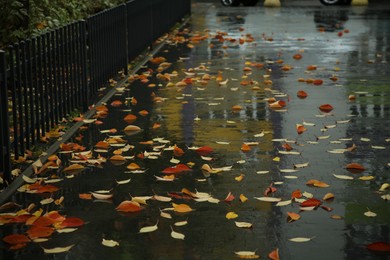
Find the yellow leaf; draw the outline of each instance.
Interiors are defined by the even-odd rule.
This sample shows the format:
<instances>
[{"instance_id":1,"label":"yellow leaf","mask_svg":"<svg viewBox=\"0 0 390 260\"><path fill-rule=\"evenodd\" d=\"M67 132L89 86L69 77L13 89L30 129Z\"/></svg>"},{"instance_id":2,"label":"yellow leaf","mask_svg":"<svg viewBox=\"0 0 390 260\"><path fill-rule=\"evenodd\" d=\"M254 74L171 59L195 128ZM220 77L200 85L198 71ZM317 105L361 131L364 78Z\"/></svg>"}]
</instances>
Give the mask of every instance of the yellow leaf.
<instances>
[{"instance_id":1,"label":"yellow leaf","mask_svg":"<svg viewBox=\"0 0 390 260\"><path fill-rule=\"evenodd\" d=\"M242 194L240 194L239 198L242 203L246 202L248 199L247 197Z\"/></svg>"},{"instance_id":2,"label":"yellow leaf","mask_svg":"<svg viewBox=\"0 0 390 260\"><path fill-rule=\"evenodd\" d=\"M239 176L235 177L235 179L237 182L241 182L243 179L244 178L244 174L240 174Z\"/></svg>"},{"instance_id":3,"label":"yellow leaf","mask_svg":"<svg viewBox=\"0 0 390 260\"><path fill-rule=\"evenodd\" d=\"M235 213L233 212L229 212L226 214L226 218L229 219L234 219L238 217L239 216Z\"/></svg>"},{"instance_id":4,"label":"yellow leaf","mask_svg":"<svg viewBox=\"0 0 390 260\"><path fill-rule=\"evenodd\" d=\"M359 177L360 180L367 181L372 180L376 177L372 176L363 176Z\"/></svg>"},{"instance_id":5,"label":"yellow leaf","mask_svg":"<svg viewBox=\"0 0 390 260\"><path fill-rule=\"evenodd\" d=\"M174 211L181 213L185 213L189 212L193 210L191 207L186 204L178 204L172 203L173 207L174 207Z\"/></svg>"},{"instance_id":6,"label":"yellow leaf","mask_svg":"<svg viewBox=\"0 0 390 260\"><path fill-rule=\"evenodd\" d=\"M280 157L277 157L273 158L273 161L279 162L280 161Z\"/></svg>"}]
</instances>

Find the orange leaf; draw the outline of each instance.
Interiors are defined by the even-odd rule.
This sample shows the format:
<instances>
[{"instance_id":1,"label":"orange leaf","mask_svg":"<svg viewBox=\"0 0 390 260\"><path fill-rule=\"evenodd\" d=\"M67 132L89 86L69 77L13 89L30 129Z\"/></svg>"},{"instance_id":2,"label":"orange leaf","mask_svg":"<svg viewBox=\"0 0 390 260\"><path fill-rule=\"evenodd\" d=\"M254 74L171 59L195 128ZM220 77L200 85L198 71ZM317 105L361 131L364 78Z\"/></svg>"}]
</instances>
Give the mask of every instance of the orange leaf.
<instances>
[{"instance_id":1,"label":"orange leaf","mask_svg":"<svg viewBox=\"0 0 390 260\"><path fill-rule=\"evenodd\" d=\"M136 170L141 168L138 164L134 163L130 163L127 167L127 169L132 170Z\"/></svg>"},{"instance_id":2,"label":"orange leaf","mask_svg":"<svg viewBox=\"0 0 390 260\"><path fill-rule=\"evenodd\" d=\"M248 145L244 143L243 145L242 143L241 150L241 151L245 152L249 152L251 149L252 148Z\"/></svg>"},{"instance_id":3,"label":"orange leaf","mask_svg":"<svg viewBox=\"0 0 390 260\"><path fill-rule=\"evenodd\" d=\"M299 60L303 57L302 56L301 54L295 54L293 57L294 59Z\"/></svg>"},{"instance_id":4,"label":"orange leaf","mask_svg":"<svg viewBox=\"0 0 390 260\"><path fill-rule=\"evenodd\" d=\"M293 150L293 147L291 146L287 143L283 144L282 146L286 151L290 151Z\"/></svg>"},{"instance_id":5,"label":"orange leaf","mask_svg":"<svg viewBox=\"0 0 390 260\"><path fill-rule=\"evenodd\" d=\"M108 143L104 141L99 141L95 146L96 148L103 149L108 149L109 147L109 143Z\"/></svg>"},{"instance_id":6,"label":"orange leaf","mask_svg":"<svg viewBox=\"0 0 390 260\"><path fill-rule=\"evenodd\" d=\"M309 65L307 68L307 70L312 71L312 70L316 70L317 68L317 66L315 65Z\"/></svg>"},{"instance_id":7,"label":"orange leaf","mask_svg":"<svg viewBox=\"0 0 390 260\"><path fill-rule=\"evenodd\" d=\"M287 212L288 216L288 222L292 222L300 219L301 216L299 214L292 212Z\"/></svg>"},{"instance_id":8,"label":"orange leaf","mask_svg":"<svg viewBox=\"0 0 390 260\"><path fill-rule=\"evenodd\" d=\"M232 108L233 111L237 111L242 110L242 107L239 105L234 105Z\"/></svg>"},{"instance_id":9,"label":"orange leaf","mask_svg":"<svg viewBox=\"0 0 390 260\"><path fill-rule=\"evenodd\" d=\"M349 163L351 164L347 164L345 168L352 173L359 173L365 170L365 167L358 163Z\"/></svg>"},{"instance_id":10,"label":"orange leaf","mask_svg":"<svg viewBox=\"0 0 390 260\"><path fill-rule=\"evenodd\" d=\"M85 167L79 164L73 164L63 169L63 172L76 171L84 169Z\"/></svg>"},{"instance_id":11,"label":"orange leaf","mask_svg":"<svg viewBox=\"0 0 390 260\"><path fill-rule=\"evenodd\" d=\"M148 115L150 113L146 110L142 110L138 112L139 115L144 116Z\"/></svg>"},{"instance_id":12,"label":"orange leaf","mask_svg":"<svg viewBox=\"0 0 390 260\"><path fill-rule=\"evenodd\" d=\"M26 235L18 234L10 234L12 235L8 235L3 238L3 241L7 243L13 245L26 243L31 241L30 240Z\"/></svg>"},{"instance_id":13,"label":"orange leaf","mask_svg":"<svg viewBox=\"0 0 390 260\"><path fill-rule=\"evenodd\" d=\"M32 223L35 226L44 226L42 227L50 226L55 223L55 221L47 216L42 216L37 219L37 220Z\"/></svg>"},{"instance_id":14,"label":"orange leaf","mask_svg":"<svg viewBox=\"0 0 390 260\"><path fill-rule=\"evenodd\" d=\"M303 91L304 90L300 90L297 92L297 96L300 98L302 98L302 99L307 97L308 96L307 92Z\"/></svg>"},{"instance_id":15,"label":"orange leaf","mask_svg":"<svg viewBox=\"0 0 390 260\"><path fill-rule=\"evenodd\" d=\"M314 85L322 85L323 84L323 80L319 79L315 79L313 82Z\"/></svg>"},{"instance_id":16,"label":"orange leaf","mask_svg":"<svg viewBox=\"0 0 390 260\"><path fill-rule=\"evenodd\" d=\"M324 104L320 106L319 105L319 109L323 112L328 113L332 111L333 109L333 107L329 104Z\"/></svg>"},{"instance_id":17,"label":"orange leaf","mask_svg":"<svg viewBox=\"0 0 390 260\"><path fill-rule=\"evenodd\" d=\"M308 181L307 181L306 185L317 187L326 188L324 187L329 187L330 185L324 182L317 180L312 179Z\"/></svg>"},{"instance_id":18,"label":"orange leaf","mask_svg":"<svg viewBox=\"0 0 390 260\"><path fill-rule=\"evenodd\" d=\"M31 239L41 238L44 237L48 237L52 235L54 231L54 228L41 226L33 226L26 232L30 238Z\"/></svg>"},{"instance_id":19,"label":"orange leaf","mask_svg":"<svg viewBox=\"0 0 390 260\"><path fill-rule=\"evenodd\" d=\"M122 101L118 100L114 100L113 102L112 100L111 106L116 107L118 107L122 105L124 103Z\"/></svg>"},{"instance_id":20,"label":"orange leaf","mask_svg":"<svg viewBox=\"0 0 390 260\"><path fill-rule=\"evenodd\" d=\"M324 195L323 200L329 200L334 199L334 194L332 193L328 193Z\"/></svg>"},{"instance_id":21,"label":"orange leaf","mask_svg":"<svg viewBox=\"0 0 390 260\"><path fill-rule=\"evenodd\" d=\"M304 132L308 130L303 126L305 125L298 124L297 123L296 128L298 134L302 134Z\"/></svg>"},{"instance_id":22,"label":"orange leaf","mask_svg":"<svg viewBox=\"0 0 390 260\"><path fill-rule=\"evenodd\" d=\"M293 191L291 197L292 199L297 198L301 198L302 197L302 193L301 193L300 189L296 189L298 190Z\"/></svg>"},{"instance_id":23,"label":"orange leaf","mask_svg":"<svg viewBox=\"0 0 390 260\"><path fill-rule=\"evenodd\" d=\"M117 211L124 212L138 212L142 210L143 209L138 202L132 201L128 201L128 200L120 203L116 208Z\"/></svg>"},{"instance_id":24,"label":"orange leaf","mask_svg":"<svg viewBox=\"0 0 390 260\"><path fill-rule=\"evenodd\" d=\"M52 185L43 185L45 186L40 186L37 190L36 188L36 193L47 193L45 192L52 193L57 191L60 189L56 186Z\"/></svg>"},{"instance_id":25,"label":"orange leaf","mask_svg":"<svg viewBox=\"0 0 390 260\"><path fill-rule=\"evenodd\" d=\"M178 204L172 203L173 208L174 206L174 211L177 212L181 213L185 213L189 212L193 210L191 207L186 204Z\"/></svg>"},{"instance_id":26,"label":"orange leaf","mask_svg":"<svg viewBox=\"0 0 390 260\"><path fill-rule=\"evenodd\" d=\"M184 153L183 149L179 148L180 147L175 146L173 150L174 156L179 157L183 155Z\"/></svg>"},{"instance_id":27,"label":"orange leaf","mask_svg":"<svg viewBox=\"0 0 390 260\"><path fill-rule=\"evenodd\" d=\"M113 155L110 159L110 160L115 161L125 161L125 158L121 155L117 154L119 155Z\"/></svg>"},{"instance_id":28,"label":"orange leaf","mask_svg":"<svg viewBox=\"0 0 390 260\"><path fill-rule=\"evenodd\" d=\"M83 194L79 194L79 198L81 199L88 200L92 200L92 194L86 193L81 193Z\"/></svg>"},{"instance_id":29,"label":"orange leaf","mask_svg":"<svg viewBox=\"0 0 390 260\"><path fill-rule=\"evenodd\" d=\"M124 121L125 121L129 124L134 123L132 122L136 121L137 118L138 117L132 114L129 114L124 117Z\"/></svg>"},{"instance_id":30,"label":"orange leaf","mask_svg":"<svg viewBox=\"0 0 390 260\"><path fill-rule=\"evenodd\" d=\"M281 259L279 257L278 248L274 250L268 254L268 257L273 260L277 260Z\"/></svg>"}]
</instances>

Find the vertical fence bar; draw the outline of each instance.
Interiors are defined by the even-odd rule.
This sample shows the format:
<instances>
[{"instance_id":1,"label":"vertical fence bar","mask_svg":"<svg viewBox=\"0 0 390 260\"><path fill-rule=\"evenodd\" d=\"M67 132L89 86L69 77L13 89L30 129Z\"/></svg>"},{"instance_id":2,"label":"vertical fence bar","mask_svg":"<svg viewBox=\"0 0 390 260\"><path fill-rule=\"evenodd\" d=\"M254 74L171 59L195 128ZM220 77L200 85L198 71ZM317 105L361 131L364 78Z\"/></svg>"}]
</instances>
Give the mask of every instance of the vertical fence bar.
<instances>
[{"instance_id":1,"label":"vertical fence bar","mask_svg":"<svg viewBox=\"0 0 390 260\"><path fill-rule=\"evenodd\" d=\"M64 79L63 89L64 97L63 95L64 101L65 115L68 115L70 111L69 108L69 92L70 94L69 87L69 75L68 62L69 58L68 45L68 37L66 27L62 28L62 40L63 44L62 48L63 52L63 81Z\"/></svg>"},{"instance_id":2,"label":"vertical fence bar","mask_svg":"<svg viewBox=\"0 0 390 260\"><path fill-rule=\"evenodd\" d=\"M44 134L45 136L45 132L49 132L50 131L49 112L49 99L48 101L49 96L48 92L49 78L48 64L47 47L48 47L47 34L43 34L42 37L42 47L43 67L43 87L42 98L44 102L43 111L42 111L45 123Z\"/></svg>"},{"instance_id":3,"label":"vertical fence bar","mask_svg":"<svg viewBox=\"0 0 390 260\"><path fill-rule=\"evenodd\" d=\"M48 101L48 104L47 109L48 107L47 114L48 122L50 122L50 127L53 128L55 123L54 120L54 109L53 88L53 58L52 51L53 47L52 42L52 34L53 33L49 32L45 35L47 35L47 58L48 64L47 68L48 72L47 74L48 78L47 85L47 95L46 97Z\"/></svg>"},{"instance_id":4,"label":"vertical fence bar","mask_svg":"<svg viewBox=\"0 0 390 260\"><path fill-rule=\"evenodd\" d=\"M13 46L9 46L9 58L10 80L10 86L12 109L12 114L13 136L13 145L14 157L16 161L19 157L19 148L18 144L19 136L19 130L18 132L19 127L17 117L18 119L17 106L16 89L15 84L16 86L15 73L15 51Z\"/></svg>"},{"instance_id":5,"label":"vertical fence bar","mask_svg":"<svg viewBox=\"0 0 390 260\"><path fill-rule=\"evenodd\" d=\"M73 24L71 24L67 26L68 32L68 38L69 58L69 80L70 98L69 96L70 111L72 111L75 106L75 87L74 82L75 84L74 77L75 79L74 70L74 60L75 56L74 51L74 45Z\"/></svg>"},{"instance_id":6,"label":"vertical fence bar","mask_svg":"<svg viewBox=\"0 0 390 260\"><path fill-rule=\"evenodd\" d=\"M40 135L41 137L45 136L45 130L44 109L44 97L42 96L43 90L44 79L43 68L44 64L43 66L44 61L42 56L44 55L43 52L42 45L43 39L40 35L37 39L37 47L38 71L38 75L39 81L37 85L38 85L36 93L37 95L37 99L39 102L39 110L38 108L39 116L39 121Z\"/></svg>"},{"instance_id":7,"label":"vertical fence bar","mask_svg":"<svg viewBox=\"0 0 390 260\"><path fill-rule=\"evenodd\" d=\"M40 125L40 107L39 90L39 86L41 79L41 77L39 73L40 69L39 64L39 49L38 45L37 38L33 38L32 41L32 54L34 58L33 63L33 87L34 111L35 117L34 127L36 135L36 140L39 140L41 136Z\"/></svg>"},{"instance_id":8,"label":"vertical fence bar","mask_svg":"<svg viewBox=\"0 0 390 260\"><path fill-rule=\"evenodd\" d=\"M59 115L58 88L58 61L57 48L56 33L55 31L51 31L51 43L52 63L52 95L52 109L51 113L53 114L54 125L59 123Z\"/></svg>"},{"instance_id":9,"label":"vertical fence bar","mask_svg":"<svg viewBox=\"0 0 390 260\"><path fill-rule=\"evenodd\" d=\"M9 119L8 110L9 112L8 93L7 71L6 54L4 50L0 50L0 150L0 154L1 156L0 161L0 170L3 174L3 178L8 184L11 180L11 167L10 144Z\"/></svg>"},{"instance_id":10,"label":"vertical fence bar","mask_svg":"<svg viewBox=\"0 0 390 260\"><path fill-rule=\"evenodd\" d=\"M80 24L80 33L81 37L80 41L81 59L81 64L80 64L82 72L82 94L83 98L82 99L83 109L85 112L88 108L89 103L90 105L90 95L88 79L88 65L87 48L88 44L87 39L87 33L86 29L87 25L86 21L81 21Z\"/></svg>"},{"instance_id":11,"label":"vertical fence bar","mask_svg":"<svg viewBox=\"0 0 390 260\"><path fill-rule=\"evenodd\" d=\"M16 77L16 83L15 90L16 88L17 108L17 118L13 120L17 120L19 128L18 129L18 139L15 139L15 141L20 148L20 155L24 154L25 148L25 142L24 144L25 133L24 128L25 128L23 112L23 100L22 81L21 68L22 64L21 63L20 50L20 46L19 44L15 44L15 55Z\"/></svg>"},{"instance_id":12,"label":"vertical fence bar","mask_svg":"<svg viewBox=\"0 0 390 260\"><path fill-rule=\"evenodd\" d=\"M33 92L35 87L34 85L35 79L33 79L33 62L35 58L32 54L32 42L29 38L26 42L26 52L27 68L27 72L28 92L29 90L28 97L28 109L27 109L29 117L28 126L30 132L29 134L32 146L33 144L34 146L36 139L35 129L34 106L34 96Z\"/></svg>"},{"instance_id":13,"label":"vertical fence bar","mask_svg":"<svg viewBox=\"0 0 390 260\"><path fill-rule=\"evenodd\" d=\"M59 108L59 117L62 118L65 116L66 112L65 113L64 100L64 62L63 41L63 33L62 35L63 29L61 28L56 31L57 48L58 58L58 88Z\"/></svg>"},{"instance_id":14,"label":"vertical fence bar","mask_svg":"<svg viewBox=\"0 0 390 260\"><path fill-rule=\"evenodd\" d=\"M30 123L29 102L28 102L30 97L29 92L30 85L29 87L29 85L27 72L28 70L27 65L26 44L23 40L20 45L21 47L21 64L22 68L21 71L22 77L21 82L23 101L23 115L21 119L22 120L24 121L24 137L21 141L25 143L25 147L26 149L30 149L30 143L31 145L30 138L31 138Z\"/></svg>"}]
</instances>

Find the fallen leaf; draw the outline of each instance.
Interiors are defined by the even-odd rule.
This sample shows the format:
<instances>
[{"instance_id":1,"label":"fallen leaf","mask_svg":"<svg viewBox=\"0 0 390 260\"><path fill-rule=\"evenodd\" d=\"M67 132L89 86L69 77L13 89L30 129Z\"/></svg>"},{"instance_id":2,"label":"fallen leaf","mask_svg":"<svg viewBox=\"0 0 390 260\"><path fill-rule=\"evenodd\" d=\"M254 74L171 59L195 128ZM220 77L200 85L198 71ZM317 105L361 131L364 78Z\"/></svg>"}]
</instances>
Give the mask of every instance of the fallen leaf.
<instances>
[{"instance_id":1,"label":"fallen leaf","mask_svg":"<svg viewBox=\"0 0 390 260\"><path fill-rule=\"evenodd\" d=\"M281 198L269 197L254 197L255 199L265 202L277 202L281 201Z\"/></svg>"},{"instance_id":2,"label":"fallen leaf","mask_svg":"<svg viewBox=\"0 0 390 260\"><path fill-rule=\"evenodd\" d=\"M186 213L192 211L194 210L189 206L186 204L178 204L172 203L172 205L174 209L175 212L184 213Z\"/></svg>"},{"instance_id":3,"label":"fallen leaf","mask_svg":"<svg viewBox=\"0 0 390 260\"><path fill-rule=\"evenodd\" d=\"M378 215L376 213L369 210L365 212L364 211L364 215L368 217L375 217Z\"/></svg>"},{"instance_id":4,"label":"fallen leaf","mask_svg":"<svg viewBox=\"0 0 390 260\"><path fill-rule=\"evenodd\" d=\"M235 197L230 191L224 200L226 202L230 202L234 200L235 198Z\"/></svg>"},{"instance_id":5,"label":"fallen leaf","mask_svg":"<svg viewBox=\"0 0 390 260\"><path fill-rule=\"evenodd\" d=\"M65 252L69 251L74 245L73 243L72 245L64 247L58 247L47 249L49 248L43 248L42 246L42 248L44 251L44 253L49 254L53 254Z\"/></svg>"},{"instance_id":6,"label":"fallen leaf","mask_svg":"<svg viewBox=\"0 0 390 260\"><path fill-rule=\"evenodd\" d=\"M2 240L7 243L13 245L26 243L31 241L30 240L26 235L18 234L13 234L5 236Z\"/></svg>"},{"instance_id":7,"label":"fallen leaf","mask_svg":"<svg viewBox=\"0 0 390 260\"><path fill-rule=\"evenodd\" d=\"M240 194L239 198L242 203L246 202L248 199L245 195L241 194Z\"/></svg>"},{"instance_id":8,"label":"fallen leaf","mask_svg":"<svg viewBox=\"0 0 390 260\"><path fill-rule=\"evenodd\" d=\"M102 245L109 247L112 247L119 246L119 243L117 241L111 240L107 240L103 238L102 241Z\"/></svg>"},{"instance_id":9,"label":"fallen leaf","mask_svg":"<svg viewBox=\"0 0 390 260\"><path fill-rule=\"evenodd\" d=\"M243 228L252 228L252 223L245 222L241 222L235 221L235 225L238 227Z\"/></svg>"},{"instance_id":10,"label":"fallen leaf","mask_svg":"<svg viewBox=\"0 0 390 260\"><path fill-rule=\"evenodd\" d=\"M126 201L121 202L116 208L117 211L122 212L138 212L142 210L143 210L143 206L142 208L139 203L134 201L124 200Z\"/></svg>"},{"instance_id":11,"label":"fallen leaf","mask_svg":"<svg viewBox=\"0 0 390 260\"><path fill-rule=\"evenodd\" d=\"M292 222L300 219L302 217L298 214L293 212L287 212L288 216L288 222Z\"/></svg>"},{"instance_id":12,"label":"fallen leaf","mask_svg":"<svg viewBox=\"0 0 390 260\"><path fill-rule=\"evenodd\" d=\"M155 231L158 229L158 222L159 222L157 219L157 223L155 225L142 227L139 231L139 233L147 233Z\"/></svg>"},{"instance_id":13,"label":"fallen leaf","mask_svg":"<svg viewBox=\"0 0 390 260\"><path fill-rule=\"evenodd\" d=\"M172 225L171 228L171 236L172 238L184 240L185 236L184 234L177 232L173 230Z\"/></svg>"},{"instance_id":14,"label":"fallen leaf","mask_svg":"<svg viewBox=\"0 0 390 260\"><path fill-rule=\"evenodd\" d=\"M289 241L296 242L306 242L310 241L315 237L310 238L304 237L297 237L289 239Z\"/></svg>"},{"instance_id":15,"label":"fallen leaf","mask_svg":"<svg viewBox=\"0 0 390 260\"><path fill-rule=\"evenodd\" d=\"M319 105L319 109L323 112L328 113L332 111L333 110L333 106L329 104L324 104L320 106Z\"/></svg>"},{"instance_id":16,"label":"fallen leaf","mask_svg":"<svg viewBox=\"0 0 390 260\"><path fill-rule=\"evenodd\" d=\"M228 212L225 217L228 219L234 219L238 217L238 215L234 212Z\"/></svg>"},{"instance_id":17,"label":"fallen leaf","mask_svg":"<svg viewBox=\"0 0 390 260\"><path fill-rule=\"evenodd\" d=\"M366 248L371 251L378 252L390 252L390 243L384 242L376 242L366 245Z\"/></svg>"},{"instance_id":18,"label":"fallen leaf","mask_svg":"<svg viewBox=\"0 0 390 260\"><path fill-rule=\"evenodd\" d=\"M274 250L269 253L268 256L271 260L277 260L281 259L279 257L279 252L278 248Z\"/></svg>"},{"instance_id":19,"label":"fallen leaf","mask_svg":"<svg viewBox=\"0 0 390 260\"><path fill-rule=\"evenodd\" d=\"M323 200L325 201L326 200L330 200L335 198L333 197L335 197L333 193L328 193L324 195Z\"/></svg>"},{"instance_id":20,"label":"fallen leaf","mask_svg":"<svg viewBox=\"0 0 390 260\"><path fill-rule=\"evenodd\" d=\"M352 173L360 173L364 171L365 169L365 167L358 163L350 163L348 164L347 164L345 168Z\"/></svg>"},{"instance_id":21,"label":"fallen leaf","mask_svg":"<svg viewBox=\"0 0 390 260\"><path fill-rule=\"evenodd\" d=\"M304 201L305 202L300 203L300 207L317 207L321 205L323 203L319 200L314 198L310 198Z\"/></svg>"}]
</instances>

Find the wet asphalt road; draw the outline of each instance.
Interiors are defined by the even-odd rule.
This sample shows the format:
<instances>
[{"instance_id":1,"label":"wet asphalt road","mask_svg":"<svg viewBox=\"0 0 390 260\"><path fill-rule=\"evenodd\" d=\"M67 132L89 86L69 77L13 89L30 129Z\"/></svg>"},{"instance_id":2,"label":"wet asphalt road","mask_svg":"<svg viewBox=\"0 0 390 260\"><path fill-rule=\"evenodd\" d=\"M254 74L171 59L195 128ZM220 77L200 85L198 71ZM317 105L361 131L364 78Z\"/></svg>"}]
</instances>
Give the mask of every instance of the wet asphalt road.
<instances>
[{"instance_id":1,"label":"wet asphalt road","mask_svg":"<svg viewBox=\"0 0 390 260\"><path fill-rule=\"evenodd\" d=\"M390 207L384 196L389 195L388 188L379 190L384 183L389 183L390 93L390 6L375 4L365 7L323 7L317 1L282 1L282 8L265 8L259 4L254 7L222 7L218 1L194 1L191 20L185 31L169 42L155 57L164 57L173 64L163 72L170 73L170 84L157 75L157 65L149 64L138 73L154 70L149 79L157 88L134 80L108 102L109 115L101 120L103 125L91 125L84 131L82 144L89 150L98 142L112 135L100 131L115 128L127 143L135 147L123 153L129 158L123 162L108 161L100 166L87 165L85 170L58 184L62 190L53 197L65 196L63 207L44 206L45 211L59 209L62 214L83 219L87 223L77 231L67 234L55 234L43 247L75 245L69 252L56 255L44 255L40 246L33 242L20 251L11 252L3 243L3 259L12 259L64 259L238 259L234 252L251 251L265 259L270 252L278 248L281 259L387 259L388 255L368 251L366 245L376 242L389 242ZM137 196L151 196L155 194L173 197L173 203L187 203L194 211L186 213L167 211L172 218L163 217L160 210L172 207L171 203L150 199L139 213L119 213L115 209L121 201ZM258 201L255 197L281 198L285 202L290 200L293 192L298 190L304 194L300 202L311 196L320 200L323 206L310 211L302 211L299 200L284 206L277 206L275 202ZM162 177L164 168L176 166L178 162L192 166L192 171L179 174L174 182L157 181L155 176ZM219 203L178 198L183 188L211 194ZM112 200L81 200L78 195L97 190L108 190L114 195ZM123 119L130 112L138 117L132 124L140 127L143 131L131 135L122 131L128 125ZM31 202L39 203L42 197L18 192L13 199L26 207ZM229 171L208 174L200 169L205 163L214 168L231 167ZM27 229L21 225L4 225L2 229L3 235ZM345 166L351 163L358 163L366 169L358 173L350 173ZM101 245L102 238L118 240L120 247L110 248ZM214 151L202 158L194 149L208 145ZM141 227L154 225L158 220L158 230L147 234L139 234ZM270 108L269 98L285 101L286 107ZM105 153L95 151L94 156L101 155L109 159L117 148L113 146ZM145 173L134 173L127 167L131 163L139 164ZM321 104L331 104L333 109L329 114L319 110ZM172 229L185 235L185 240L171 238ZM251 229L237 227L234 221L252 223ZM194 37L192 42L178 43L179 36ZM300 214L300 219L292 221L287 218L288 212ZM65 166L69 166L69 154L59 154ZM185 152L180 156L172 152L174 144ZM231 203L224 201L229 191L236 197ZM299 89L309 94L306 98L296 97ZM334 194L334 200L322 200L326 193ZM116 181L131 178L130 183L118 185ZM60 169L54 173L60 177L69 176ZM229 211L239 215L234 219L227 219ZM153 147L160 153L145 157L145 152L154 152ZM123 101L121 106L110 105L113 100ZM240 194L246 195L248 202L239 201ZM293 238L306 238L306 242L293 242ZM307 130L298 134L297 123ZM184 227L173 224L184 221L189 222ZM161 102L151 102L151 93ZM250 151L245 151L244 143L250 143ZM306 185L313 180L321 181L315 185ZM202 80L205 74L210 75L210 80ZM184 85L177 83L187 78ZM356 149L344 150L355 145Z\"/></svg>"}]
</instances>

